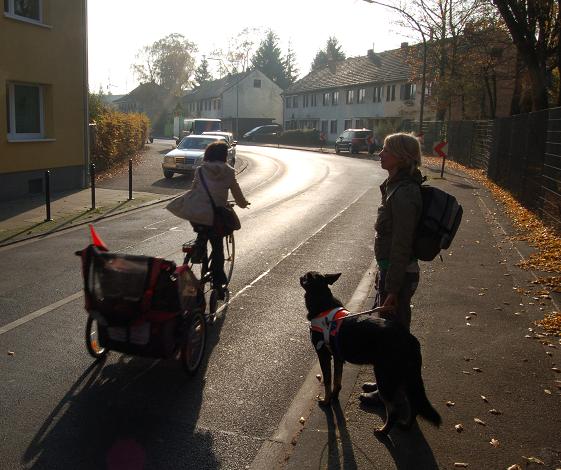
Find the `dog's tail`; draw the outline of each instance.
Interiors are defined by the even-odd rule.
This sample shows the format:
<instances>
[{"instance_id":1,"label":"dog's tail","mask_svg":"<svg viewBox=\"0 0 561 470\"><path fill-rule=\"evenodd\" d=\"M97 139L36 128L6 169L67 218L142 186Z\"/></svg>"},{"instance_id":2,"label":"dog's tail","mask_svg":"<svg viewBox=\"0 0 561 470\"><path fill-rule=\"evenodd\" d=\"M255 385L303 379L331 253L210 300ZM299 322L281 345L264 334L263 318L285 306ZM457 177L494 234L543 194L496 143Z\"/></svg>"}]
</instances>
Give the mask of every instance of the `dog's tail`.
<instances>
[{"instance_id":1,"label":"dog's tail","mask_svg":"<svg viewBox=\"0 0 561 470\"><path fill-rule=\"evenodd\" d=\"M413 360L410 364L410 380L407 386L407 393L412 409L421 416L439 428L442 422L441 416L439 414L427 398L425 389L421 373L422 358L421 357L420 346L415 337L415 344L412 353Z\"/></svg>"}]
</instances>

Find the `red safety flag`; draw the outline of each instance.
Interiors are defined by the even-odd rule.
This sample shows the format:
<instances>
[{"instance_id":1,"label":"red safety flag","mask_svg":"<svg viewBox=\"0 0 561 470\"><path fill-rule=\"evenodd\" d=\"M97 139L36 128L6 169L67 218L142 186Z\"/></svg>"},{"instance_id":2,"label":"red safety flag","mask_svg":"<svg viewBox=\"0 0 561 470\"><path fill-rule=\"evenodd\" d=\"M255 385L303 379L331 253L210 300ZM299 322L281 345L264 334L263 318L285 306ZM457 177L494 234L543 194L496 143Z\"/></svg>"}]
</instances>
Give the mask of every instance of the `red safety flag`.
<instances>
[{"instance_id":1,"label":"red safety flag","mask_svg":"<svg viewBox=\"0 0 561 470\"><path fill-rule=\"evenodd\" d=\"M109 251L108 247L107 246L99 236L95 230L92 224L89 224L91 238L92 240L92 244L101 250L105 251Z\"/></svg>"}]
</instances>

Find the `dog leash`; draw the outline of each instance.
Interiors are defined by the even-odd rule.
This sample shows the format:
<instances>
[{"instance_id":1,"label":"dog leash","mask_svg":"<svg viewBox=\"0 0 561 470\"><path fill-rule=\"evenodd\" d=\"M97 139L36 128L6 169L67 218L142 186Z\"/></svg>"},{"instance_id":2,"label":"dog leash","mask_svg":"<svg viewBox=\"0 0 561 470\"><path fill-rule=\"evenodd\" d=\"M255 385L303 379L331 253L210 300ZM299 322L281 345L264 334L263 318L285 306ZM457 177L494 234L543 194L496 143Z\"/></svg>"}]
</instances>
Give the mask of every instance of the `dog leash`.
<instances>
[{"instance_id":1,"label":"dog leash","mask_svg":"<svg viewBox=\"0 0 561 470\"><path fill-rule=\"evenodd\" d=\"M395 309L392 307L387 307L381 306L373 309L368 310L348 315L343 318L346 319L350 318L367 314L377 313L381 313L393 310Z\"/></svg>"}]
</instances>

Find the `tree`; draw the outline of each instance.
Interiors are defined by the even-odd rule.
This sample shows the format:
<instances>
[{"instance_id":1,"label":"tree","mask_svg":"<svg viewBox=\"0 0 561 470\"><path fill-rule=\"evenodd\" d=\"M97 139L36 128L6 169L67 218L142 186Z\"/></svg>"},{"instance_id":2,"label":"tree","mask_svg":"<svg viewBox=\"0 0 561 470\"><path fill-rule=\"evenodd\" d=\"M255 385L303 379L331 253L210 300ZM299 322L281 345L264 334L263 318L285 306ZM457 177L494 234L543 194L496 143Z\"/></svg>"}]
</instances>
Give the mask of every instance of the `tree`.
<instances>
[{"instance_id":1,"label":"tree","mask_svg":"<svg viewBox=\"0 0 561 470\"><path fill-rule=\"evenodd\" d=\"M297 79L299 74L299 70L297 69L295 52L292 48L290 42L289 44L287 54L284 60L284 64L285 74L287 81L288 86L292 85Z\"/></svg>"},{"instance_id":2,"label":"tree","mask_svg":"<svg viewBox=\"0 0 561 470\"><path fill-rule=\"evenodd\" d=\"M311 70L315 70L327 64L331 61L335 61L342 60L346 59L346 55L341 49L342 45L339 45L338 40L333 36L328 38L325 49L318 51L313 61L311 66Z\"/></svg>"},{"instance_id":3,"label":"tree","mask_svg":"<svg viewBox=\"0 0 561 470\"><path fill-rule=\"evenodd\" d=\"M197 68L194 73L194 81L198 87L199 86L205 83L213 80L212 75L209 70L209 64L205 56L200 64Z\"/></svg>"},{"instance_id":4,"label":"tree","mask_svg":"<svg viewBox=\"0 0 561 470\"><path fill-rule=\"evenodd\" d=\"M561 5L559 0L492 0L507 26L513 41L517 48L519 54L527 69L531 86L532 106L533 110L547 109L548 105L548 77L555 67L560 72L561 62ZM558 104L561 104L561 89L558 93Z\"/></svg>"},{"instance_id":5,"label":"tree","mask_svg":"<svg viewBox=\"0 0 561 470\"><path fill-rule=\"evenodd\" d=\"M219 72L220 76L231 73L245 72L250 67L250 58L253 54L255 50L258 36L261 30L258 28L245 28L236 35L231 37L228 41L228 45L226 50L219 48L212 51L211 54L213 58L219 60Z\"/></svg>"},{"instance_id":6,"label":"tree","mask_svg":"<svg viewBox=\"0 0 561 470\"><path fill-rule=\"evenodd\" d=\"M137 55L138 63L132 66L134 72L141 83L153 82L160 85L175 96L179 96L191 83L190 79L194 69L194 63L193 53L197 51L195 44L189 41L182 35L177 33L173 33L155 42L151 45L143 47Z\"/></svg>"},{"instance_id":7,"label":"tree","mask_svg":"<svg viewBox=\"0 0 561 470\"><path fill-rule=\"evenodd\" d=\"M282 88L285 89L289 86L289 80L286 73L285 66L285 61L282 57L280 49L277 44L278 38L272 30L268 30L265 38L261 43L251 61L253 67L257 68Z\"/></svg>"}]
</instances>

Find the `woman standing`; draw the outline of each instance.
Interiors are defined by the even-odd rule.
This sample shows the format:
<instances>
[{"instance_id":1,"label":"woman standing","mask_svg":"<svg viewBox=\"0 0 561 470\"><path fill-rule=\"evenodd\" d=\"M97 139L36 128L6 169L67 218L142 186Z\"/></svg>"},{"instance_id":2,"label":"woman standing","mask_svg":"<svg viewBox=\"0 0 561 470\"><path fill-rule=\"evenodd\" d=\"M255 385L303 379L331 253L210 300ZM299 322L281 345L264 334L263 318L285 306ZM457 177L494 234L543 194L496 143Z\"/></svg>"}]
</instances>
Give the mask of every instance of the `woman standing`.
<instances>
[{"instance_id":1,"label":"woman standing","mask_svg":"<svg viewBox=\"0 0 561 470\"><path fill-rule=\"evenodd\" d=\"M421 215L422 205L420 186L423 180L419 168L421 161L421 149L418 139L413 135L405 133L390 134L385 138L383 148L379 155L382 168L388 172L388 177L380 186L382 196L376 219L375 253L378 269L376 280L377 293L374 307L384 306L394 308L390 313L380 315L401 322L409 331L411 320L411 312L410 303L419 282L419 266L417 260L413 255L413 244L415 232ZM375 384L367 383L362 386L367 393L360 395L363 403L377 400Z\"/></svg>"},{"instance_id":2,"label":"woman standing","mask_svg":"<svg viewBox=\"0 0 561 470\"><path fill-rule=\"evenodd\" d=\"M192 262L200 262L201 254L206 248L207 241L211 242L212 250L210 261L210 269L212 273L213 288L217 290L219 300L224 300L224 289L227 279L224 269L224 257L223 234L218 233L213 226L214 215L209 196L205 188L205 184L216 206L227 207L228 191L230 191L237 205L242 208L247 207L250 203L246 200L236 179L234 168L227 164L228 146L225 142L213 142L206 148L202 164L195 173L191 191L199 196L195 199L200 202L203 210L198 217L192 217L190 221L197 235L195 252L192 257ZM204 183L200 179L204 179Z\"/></svg>"}]
</instances>

